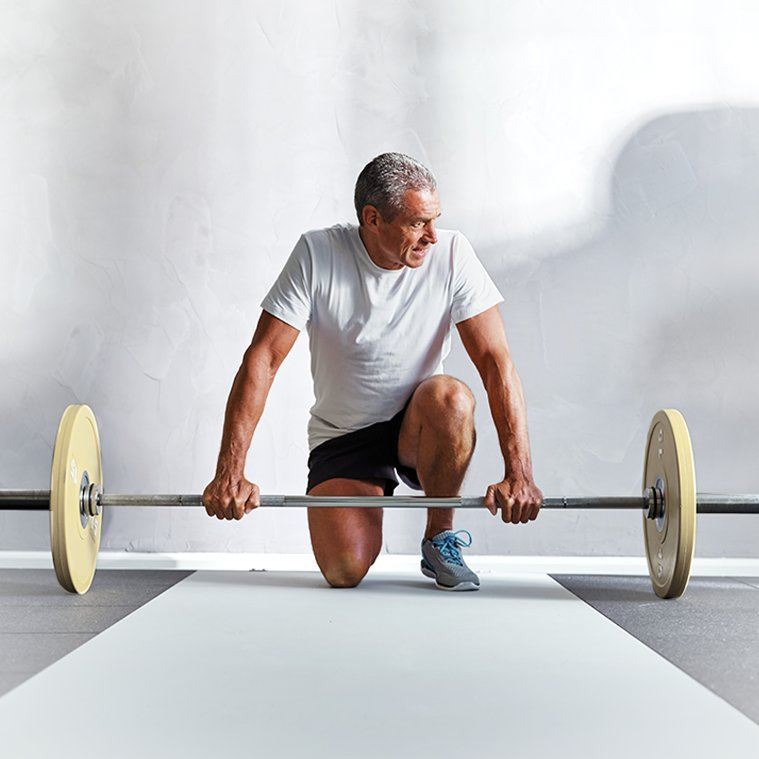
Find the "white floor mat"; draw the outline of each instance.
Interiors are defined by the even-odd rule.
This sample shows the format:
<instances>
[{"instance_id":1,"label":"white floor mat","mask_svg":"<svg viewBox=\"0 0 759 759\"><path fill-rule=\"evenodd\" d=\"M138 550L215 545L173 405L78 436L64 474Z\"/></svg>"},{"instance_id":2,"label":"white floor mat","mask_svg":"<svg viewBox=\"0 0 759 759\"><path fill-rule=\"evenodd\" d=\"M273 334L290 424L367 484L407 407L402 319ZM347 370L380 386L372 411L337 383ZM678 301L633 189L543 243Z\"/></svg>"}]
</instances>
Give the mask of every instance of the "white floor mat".
<instances>
[{"instance_id":1,"label":"white floor mat","mask_svg":"<svg viewBox=\"0 0 759 759\"><path fill-rule=\"evenodd\" d=\"M615 757L666 756L756 758L759 745L759 726L544 575L483 575L479 593L439 592L421 575L373 571L357 589L334 590L313 572L199 572L183 581L0 699L0 744L6 757L217 757L221 756L366 758L529 757Z\"/></svg>"}]
</instances>

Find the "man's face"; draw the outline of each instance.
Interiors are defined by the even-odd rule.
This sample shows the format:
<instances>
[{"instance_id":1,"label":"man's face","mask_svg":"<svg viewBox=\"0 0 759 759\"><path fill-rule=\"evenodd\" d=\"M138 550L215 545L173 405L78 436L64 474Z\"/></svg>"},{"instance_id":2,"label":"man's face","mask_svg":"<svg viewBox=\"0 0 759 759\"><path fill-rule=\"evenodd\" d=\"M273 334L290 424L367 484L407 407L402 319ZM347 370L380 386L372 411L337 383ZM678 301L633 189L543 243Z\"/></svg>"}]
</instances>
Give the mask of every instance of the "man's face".
<instances>
[{"instance_id":1,"label":"man's face","mask_svg":"<svg viewBox=\"0 0 759 759\"><path fill-rule=\"evenodd\" d=\"M376 225L377 241L387 267L399 269L405 266L416 268L422 265L430 247L437 242L435 227L435 221L440 215L440 205L437 191L423 190L406 190L404 197L403 209L390 221L386 221L377 213Z\"/></svg>"}]
</instances>

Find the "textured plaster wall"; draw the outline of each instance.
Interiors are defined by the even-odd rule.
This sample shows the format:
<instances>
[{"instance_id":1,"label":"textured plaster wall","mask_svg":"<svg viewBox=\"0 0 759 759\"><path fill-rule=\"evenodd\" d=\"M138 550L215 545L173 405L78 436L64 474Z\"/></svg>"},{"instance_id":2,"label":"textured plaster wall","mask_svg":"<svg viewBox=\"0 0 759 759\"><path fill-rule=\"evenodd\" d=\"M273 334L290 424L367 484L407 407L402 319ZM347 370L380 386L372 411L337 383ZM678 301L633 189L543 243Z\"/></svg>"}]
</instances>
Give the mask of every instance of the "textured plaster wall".
<instances>
[{"instance_id":1,"label":"textured plaster wall","mask_svg":"<svg viewBox=\"0 0 759 759\"><path fill-rule=\"evenodd\" d=\"M639 492L644 440L651 414L660 406L680 407L691 425L700 490L759 491L756 380L759 363L759 110L759 8L750 2L431 2L37 2L6 0L0 10L0 489L48 487L52 439L66 404L87 401L99 416L108 491L200 492L214 472L227 393L260 314L259 305L302 230L352 219L352 188L358 171L372 156L387 150L407 151L429 164L439 178L445 227L464 230L506 298L501 309L526 396L536 480L547 495L628 494ZM262 511L238 523L221 523L198 511L122 511L108 514L102 543L106 549L155 550L308 551L305 513ZM247 475L269 493L304 493L306 473L306 422L312 397L306 334L302 334L276 379L248 457ZM484 553L635 554L643 552L638 515L546 512L531 526L505 526L485 513L460 513L457 524L474 532L474 550ZM477 396L478 445L463 492L478 496L502 474L502 461L482 385L456 336L446 371L467 381ZM756 517L700 517L699 555L759 556ZM48 544L45 514L0 513L0 548L42 548ZM412 553L418 546L424 515L392 511L385 515L385 550Z\"/></svg>"}]
</instances>

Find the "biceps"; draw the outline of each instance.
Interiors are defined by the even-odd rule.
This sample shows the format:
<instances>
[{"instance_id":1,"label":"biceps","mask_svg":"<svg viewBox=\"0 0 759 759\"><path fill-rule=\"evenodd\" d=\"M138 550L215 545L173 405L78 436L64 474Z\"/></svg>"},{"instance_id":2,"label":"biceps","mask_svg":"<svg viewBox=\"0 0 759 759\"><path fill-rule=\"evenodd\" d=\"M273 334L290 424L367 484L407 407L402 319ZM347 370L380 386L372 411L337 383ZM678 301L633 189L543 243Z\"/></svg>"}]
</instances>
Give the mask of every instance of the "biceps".
<instances>
[{"instance_id":1,"label":"biceps","mask_svg":"<svg viewBox=\"0 0 759 759\"><path fill-rule=\"evenodd\" d=\"M289 353L300 333L299 330L274 316L263 310L253 337L251 345L248 350L251 353L264 353L269 356L271 364L278 367Z\"/></svg>"},{"instance_id":2,"label":"biceps","mask_svg":"<svg viewBox=\"0 0 759 759\"><path fill-rule=\"evenodd\" d=\"M509 350L502 318L498 306L494 306L480 314L458 323L457 327L466 351L479 370L489 360L495 358L509 360Z\"/></svg>"}]
</instances>

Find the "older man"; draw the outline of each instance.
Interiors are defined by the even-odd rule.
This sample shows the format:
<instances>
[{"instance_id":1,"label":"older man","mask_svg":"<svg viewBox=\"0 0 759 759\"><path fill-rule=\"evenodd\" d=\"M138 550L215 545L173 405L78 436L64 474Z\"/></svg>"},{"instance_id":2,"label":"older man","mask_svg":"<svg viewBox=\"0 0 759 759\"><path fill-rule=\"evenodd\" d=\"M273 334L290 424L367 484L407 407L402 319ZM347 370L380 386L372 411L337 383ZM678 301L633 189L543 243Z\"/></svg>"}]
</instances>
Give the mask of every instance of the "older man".
<instances>
[{"instance_id":1,"label":"older man","mask_svg":"<svg viewBox=\"0 0 759 759\"><path fill-rule=\"evenodd\" d=\"M262 304L263 312L230 392L216 474L202 496L208 515L223 519L238 519L259 505L260 488L243 477L246 454L276 372L305 325L309 333L315 404L310 410L307 494L325 496L389 496L398 485L397 473L406 484L432 498L458 495L475 446L474 397L464 382L443 373L443 361L450 351L450 325L455 322L467 352L483 380L505 463L503 480L487 487L485 504L494 516L500 507L503 522L523 523L536 518L543 496L533 481L525 409L520 380L511 359L497 304L504 300L462 233L435 228L441 209L435 180L430 171L414 159L396 152L375 157L359 174L354 194L359 225L341 224L303 234ZM326 580L334 587L354 587L361 581L381 550L383 508L308 508L308 521L315 558ZM445 590L477 590L480 582L461 557L461 548L472 544L467 531L453 532L453 509L428 509L426 530L421 544L421 571Z\"/></svg>"}]
</instances>

